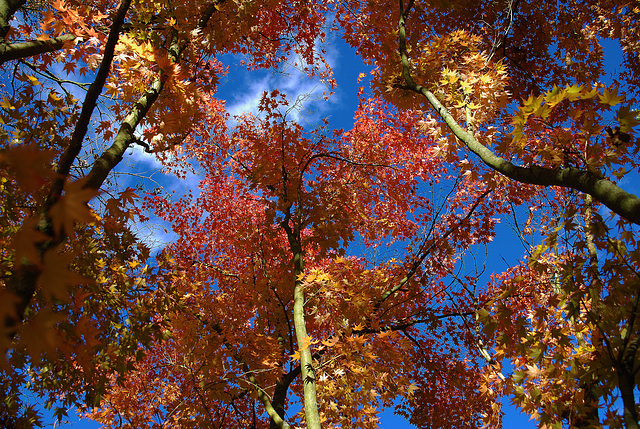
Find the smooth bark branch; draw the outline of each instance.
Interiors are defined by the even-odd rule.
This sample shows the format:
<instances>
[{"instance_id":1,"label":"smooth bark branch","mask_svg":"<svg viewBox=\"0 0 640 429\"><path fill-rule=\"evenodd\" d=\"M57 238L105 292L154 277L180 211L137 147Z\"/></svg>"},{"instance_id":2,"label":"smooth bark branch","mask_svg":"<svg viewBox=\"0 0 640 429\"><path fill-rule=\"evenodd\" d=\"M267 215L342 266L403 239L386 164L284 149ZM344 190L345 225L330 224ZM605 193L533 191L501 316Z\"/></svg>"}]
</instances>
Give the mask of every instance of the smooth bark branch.
<instances>
[{"instance_id":1,"label":"smooth bark branch","mask_svg":"<svg viewBox=\"0 0 640 429\"><path fill-rule=\"evenodd\" d=\"M300 363L304 394L305 416L308 429L320 429L321 427L318 408L316 387L315 370L313 366L313 359L310 346L300 350ZM303 273L302 266L302 252L299 246L294 251L294 261L296 278L294 288L294 324L298 346L300 349L308 338L306 327L304 308L304 294L302 282L298 277Z\"/></svg>"},{"instance_id":2,"label":"smooth bark branch","mask_svg":"<svg viewBox=\"0 0 640 429\"><path fill-rule=\"evenodd\" d=\"M290 227L289 223L291 216L290 211L287 211L282 225L287 235L293 257L294 271L294 300L293 315L296 338L300 354L300 366L303 384L304 400L304 409L307 426L308 429L321 429L321 423L318 409L315 373L313 365L313 358L310 345L303 348L303 345L309 341L306 326L304 307L304 292L301 277L304 273L303 254L299 231Z\"/></svg>"},{"instance_id":3,"label":"smooth bark branch","mask_svg":"<svg viewBox=\"0 0 640 429\"><path fill-rule=\"evenodd\" d=\"M410 67L406 46L405 16L401 15L399 23L399 45L404 79L406 83L405 88L424 96L444 121L457 138L461 141L488 166L494 170L513 180L524 183L545 186L558 186L571 188L590 195L617 214L631 222L640 225L640 198L625 191L609 180L593 173L572 167L556 169L532 165L528 167L517 166L497 155L481 143L470 133L460 126L450 113L440 102L431 91L415 82L411 76Z\"/></svg>"},{"instance_id":4,"label":"smooth bark branch","mask_svg":"<svg viewBox=\"0 0 640 429\"><path fill-rule=\"evenodd\" d=\"M161 75L153 82L149 88L134 105L132 109L122 123L113 143L95 162L90 172L85 177L84 187L98 190L102 185L111 171L123 158L125 151L135 139L134 132L136 128L144 118L162 90L166 76ZM7 317L3 322L4 331L12 338L15 334L17 327L23 320L25 311L34 295L38 278L42 271L42 266L30 263L25 263L15 268L7 281L8 288L17 298L15 306L16 310L15 317ZM89 89L85 101L87 105L86 110L84 104L81 115L87 126L96 101L104 84L96 84L94 90ZM177 63L188 42L178 40L175 33L169 49L172 60ZM77 152L74 156L75 149L68 149L62 154L58 172L65 175L69 171L67 167L69 161L74 162ZM9 0L0 0L0 25L4 16L7 21L22 3L11 10L11 14L7 15L10 6L16 3ZM40 255L62 242L64 237L52 238L39 245ZM56 202L61 192L61 188L54 188L50 193L44 208L44 213ZM72 141L82 141L86 132L85 124L78 123ZM199 28L204 28L212 15L208 8L199 23ZM121 15L123 3L129 4L131 0L124 0L120 6L114 22ZM117 38L119 31L111 30L109 39ZM46 220L39 228L45 231L49 229ZM110 62L108 67L100 68L98 74L102 71L108 73ZM108 53L105 47L105 58ZM96 77L95 84L100 78Z\"/></svg>"},{"instance_id":5,"label":"smooth bark branch","mask_svg":"<svg viewBox=\"0 0 640 429\"><path fill-rule=\"evenodd\" d=\"M157 99L164 86L164 82L162 78L157 78L146 92L136 103L121 125L112 145L95 161L91 170L86 177L85 187L95 189L99 189L106 179L108 175L123 158L125 152L131 143L135 140L134 131Z\"/></svg>"},{"instance_id":6,"label":"smooth bark branch","mask_svg":"<svg viewBox=\"0 0 640 429\"><path fill-rule=\"evenodd\" d=\"M263 405L272 422L280 429L290 429L291 427L280 415L274 407L265 391L258 385L255 376L249 370L249 369L245 363L243 363L243 371L245 371L246 376L250 383L253 385L259 399Z\"/></svg>"},{"instance_id":7,"label":"smooth bark branch","mask_svg":"<svg viewBox=\"0 0 640 429\"><path fill-rule=\"evenodd\" d=\"M301 372L300 366L298 366L283 376L283 377L278 383L275 388L271 403L277 414L283 419L285 415L285 403L288 389L293 381ZM276 427L280 427L277 422L272 419L270 423L270 429L275 429Z\"/></svg>"},{"instance_id":8,"label":"smooth bark branch","mask_svg":"<svg viewBox=\"0 0 640 429\"><path fill-rule=\"evenodd\" d=\"M628 429L639 429L638 417L638 413L636 408L635 393L636 384L634 380L634 374L630 371L624 363L616 364L616 374L618 378L618 384L623 402L624 409L623 413L625 428Z\"/></svg>"},{"instance_id":9,"label":"smooth bark branch","mask_svg":"<svg viewBox=\"0 0 640 429\"><path fill-rule=\"evenodd\" d=\"M46 205L48 210L59 198L61 194L67 177L71 168L82 148L83 141L86 135L90 121L98 99L103 89L110 70L119 36L125 17L130 5L131 0L122 0L115 15L105 47L103 57L95 78L87 91L80 115L69 144L59 159L57 172L58 176L54 181L50 191L48 200Z\"/></svg>"},{"instance_id":10,"label":"smooth bark branch","mask_svg":"<svg viewBox=\"0 0 640 429\"><path fill-rule=\"evenodd\" d=\"M16 11L27 2L24 0L0 0L0 43L4 43L4 40L10 29L9 21L11 20Z\"/></svg>"},{"instance_id":11,"label":"smooth bark branch","mask_svg":"<svg viewBox=\"0 0 640 429\"><path fill-rule=\"evenodd\" d=\"M263 405L272 422L280 429L290 429L291 427L280 415L271 402L266 392L260 386L257 380L246 363L242 360L240 356L236 354L234 357L242 365L246 378L253 387L259 399Z\"/></svg>"},{"instance_id":12,"label":"smooth bark branch","mask_svg":"<svg viewBox=\"0 0 640 429\"><path fill-rule=\"evenodd\" d=\"M98 190L110 172L123 158L124 154L131 143L136 139L134 135L135 130L157 99L163 88L166 77L162 74L154 80L149 88L136 103L129 114L122 123L111 147L104 152L95 162L86 180L85 187ZM181 54L188 45L188 40L178 40L178 33L174 30L169 50L169 56L174 63L179 63ZM215 0L206 8L198 22L196 29L201 30L205 28L216 10L215 6L224 2L226 0Z\"/></svg>"},{"instance_id":13,"label":"smooth bark branch","mask_svg":"<svg viewBox=\"0 0 640 429\"><path fill-rule=\"evenodd\" d=\"M66 34L46 40L34 40L9 44L0 44L0 65L8 61L29 57L58 50L62 48L66 42L75 40L76 36L72 34Z\"/></svg>"},{"instance_id":14,"label":"smooth bark branch","mask_svg":"<svg viewBox=\"0 0 640 429\"><path fill-rule=\"evenodd\" d=\"M213 324L209 325L222 339L224 346L233 354L233 358L241 365L245 376L255 391L259 399L263 405L273 424L280 429L290 429L291 427L282 417L278 411L274 407L267 394L259 384L253 373L248 366L242 357L230 343L225 338L223 329L217 324ZM287 386L290 384L297 374L294 374L288 382ZM202 320L198 317L201 322Z\"/></svg>"}]
</instances>

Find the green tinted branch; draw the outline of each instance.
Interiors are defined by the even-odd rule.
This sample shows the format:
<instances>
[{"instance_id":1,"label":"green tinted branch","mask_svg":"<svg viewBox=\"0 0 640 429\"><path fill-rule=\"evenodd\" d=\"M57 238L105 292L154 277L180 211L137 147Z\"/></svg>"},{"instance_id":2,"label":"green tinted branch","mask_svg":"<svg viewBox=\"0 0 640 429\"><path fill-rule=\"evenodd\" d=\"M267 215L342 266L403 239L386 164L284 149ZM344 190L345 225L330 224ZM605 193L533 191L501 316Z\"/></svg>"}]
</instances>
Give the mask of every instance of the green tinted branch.
<instances>
[{"instance_id":1,"label":"green tinted branch","mask_svg":"<svg viewBox=\"0 0 640 429\"><path fill-rule=\"evenodd\" d=\"M32 40L24 42L20 42L9 44L0 44L0 65L8 61L25 58L58 50L62 48L66 42L72 41L77 37L72 34L65 34L58 37L51 38L46 40Z\"/></svg>"},{"instance_id":2,"label":"green tinted branch","mask_svg":"<svg viewBox=\"0 0 640 429\"><path fill-rule=\"evenodd\" d=\"M490 168L513 180L524 183L543 186L558 186L570 188L590 195L620 216L633 223L640 225L640 198L625 191L609 180L596 174L572 167L562 168L550 168L533 165L526 167L517 166L492 152L459 124L435 96L432 92L425 87L418 84L413 80L406 46L406 17L402 13L399 23L399 45L402 67L402 75L406 84L404 88L412 91L425 97L429 103L447 125L457 138L462 142Z\"/></svg>"}]
</instances>

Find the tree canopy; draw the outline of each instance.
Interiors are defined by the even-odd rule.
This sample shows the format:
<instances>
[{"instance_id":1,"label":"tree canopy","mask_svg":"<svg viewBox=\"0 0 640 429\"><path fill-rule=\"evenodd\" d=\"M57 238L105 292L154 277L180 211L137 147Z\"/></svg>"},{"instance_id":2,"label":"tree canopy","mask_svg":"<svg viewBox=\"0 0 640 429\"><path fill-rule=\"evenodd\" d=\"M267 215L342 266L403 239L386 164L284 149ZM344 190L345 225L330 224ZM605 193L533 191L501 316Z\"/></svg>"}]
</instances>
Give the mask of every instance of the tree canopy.
<instances>
[{"instance_id":1,"label":"tree canopy","mask_svg":"<svg viewBox=\"0 0 640 429\"><path fill-rule=\"evenodd\" d=\"M640 4L634 1L428 0L300 0L74 1L0 0L0 269L0 400L0 426L41 427L41 412L25 398L36 394L60 421L73 405L105 427L319 428L376 428L381 410L393 410L420 428L500 428L503 414L501 404L510 400L544 428L638 427L640 265L638 176L640 141L636 136L640 63ZM337 35L371 68L362 70L357 108L348 128L336 129L329 119L300 121L302 98L292 99L282 87L262 93L256 110L232 114L219 88L238 60L246 71L280 70L287 61L326 86L326 100L336 88L326 38ZM132 184L117 179L134 147L157 161L166 177L200 177L198 187L176 195L149 188L142 165L128 164L125 172L142 179ZM159 218L174 234L171 242L154 248L139 235L140 226ZM495 239L516 241L521 251L506 270L494 271ZM605 45L622 51L622 64L614 69L605 62Z\"/></svg>"}]
</instances>

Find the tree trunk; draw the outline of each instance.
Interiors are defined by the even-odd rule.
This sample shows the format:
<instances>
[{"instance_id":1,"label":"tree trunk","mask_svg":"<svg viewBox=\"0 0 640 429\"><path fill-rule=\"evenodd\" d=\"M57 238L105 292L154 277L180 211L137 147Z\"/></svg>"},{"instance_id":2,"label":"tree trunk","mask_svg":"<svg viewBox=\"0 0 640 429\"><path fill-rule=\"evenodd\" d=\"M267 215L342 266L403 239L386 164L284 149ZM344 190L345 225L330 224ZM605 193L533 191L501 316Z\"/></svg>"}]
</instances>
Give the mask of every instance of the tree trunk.
<instances>
[{"instance_id":1,"label":"tree trunk","mask_svg":"<svg viewBox=\"0 0 640 429\"><path fill-rule=\"evenodd\" d=\"M624 423L626 429L639 429L638 420L638 415L634 393L635 387L634 375L628 370L624 364L620 364L616 366L616 371L618 378L618 386L620 389L624 407Z\"/></svg>"}]
</instances>

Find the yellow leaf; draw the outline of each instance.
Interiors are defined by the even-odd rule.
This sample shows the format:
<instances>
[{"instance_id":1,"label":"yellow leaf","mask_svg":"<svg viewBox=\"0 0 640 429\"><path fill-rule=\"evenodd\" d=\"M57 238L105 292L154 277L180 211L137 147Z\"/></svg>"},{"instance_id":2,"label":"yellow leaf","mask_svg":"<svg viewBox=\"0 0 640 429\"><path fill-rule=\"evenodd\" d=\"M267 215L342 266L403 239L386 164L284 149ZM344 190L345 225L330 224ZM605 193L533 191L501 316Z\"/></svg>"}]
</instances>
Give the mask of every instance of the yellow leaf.
<instances>
[{"instance_id":1,"label":"yellow leaf","mask_svg":"<svg viewBox=\"0 0 640 429\"><path fill-rule=\"evenodd\" d=\"M624 96L618 96L618 88L614 88L610 91L605 89L603 94L599 96L601 104L607 104L613 106L620 103L624 100Z\"/></svg>"},{"instance_id":2,"label":"yellow leaf","mask_svg":"<svg viewBox=\"0 0 640 429\"><path fill-rule=\"evenodd\" d=\"M27 75L27 77L32 85L35 86L40 85L40 84L39 80L35 77L31 75Z\"/></svg>"},{"instance_id":3,"label":"yellow leaf","mask_svg":"<svg viewBox=\"0 0 640 429\"><path fill-rule=\"evenodd\" d=\"M563 100L565 96L565 91L561 90L557 87L554 86L553 90L550 92L545 96L545 100L549 107L553 107L555 106Z\"/></svg>"},{"instance_id":4,"label":"yellow leaf","mask_svg":"<svg viewBox=\"0 0 640 429\"><path fill-rule=\"evenodd\" d=\"M625 132L631 132L634 127L639 124L638 117L639 112L637 111L631 110L629 106L623 106L617 113L617 119L620 125L620 131Z\"/></svg>"},{"instance_id":5,"label":"yellow leaf","mask_svg":"<svg viewBox=\"0 0 640 429\"><path fill-rule=\"evenodd\" d=\"M574 84L566 89L566 97L568 100L573 101L577 100L580 96L583 86L581 85Z\"/></svg>"},{"instance_id":6,"label":"yellow leaf","mask_svg":"<svg viewBox=\"0 0 640 429\"><path fill-rule=\"evenodd\" d=\"M12 103L7 97L3 96L2 99L2 101L0 103L0 107L4 109L10 110L14 110L15 108L15 107Z\"/></svg>"},{"instance_id":7,"label":"yellow leaf","mask_svg":"<svg viewBox=\"0 0 640 429\"><path fill-rule=\"evenodd\" d=\"M307 349L312 345L319 343L319 340L313 340L311 336L307 335L307 336L303 338L301 347L300 347L299 351L302 351Z\"/></svg>"}]
</instances>

